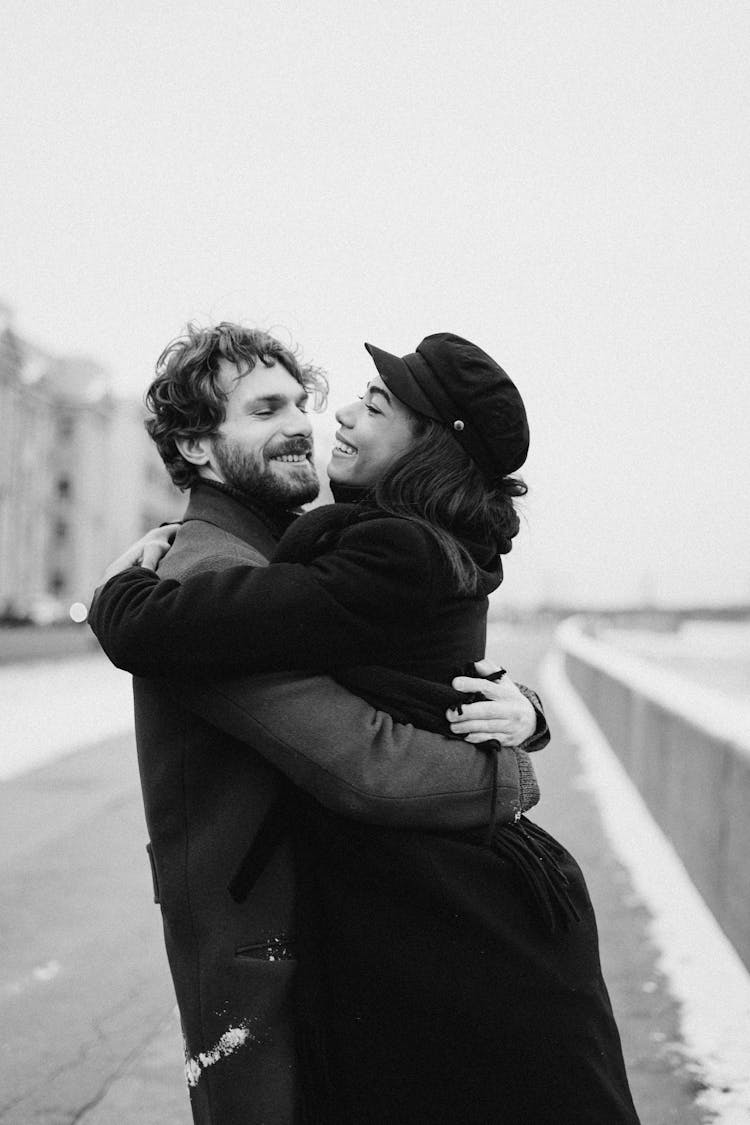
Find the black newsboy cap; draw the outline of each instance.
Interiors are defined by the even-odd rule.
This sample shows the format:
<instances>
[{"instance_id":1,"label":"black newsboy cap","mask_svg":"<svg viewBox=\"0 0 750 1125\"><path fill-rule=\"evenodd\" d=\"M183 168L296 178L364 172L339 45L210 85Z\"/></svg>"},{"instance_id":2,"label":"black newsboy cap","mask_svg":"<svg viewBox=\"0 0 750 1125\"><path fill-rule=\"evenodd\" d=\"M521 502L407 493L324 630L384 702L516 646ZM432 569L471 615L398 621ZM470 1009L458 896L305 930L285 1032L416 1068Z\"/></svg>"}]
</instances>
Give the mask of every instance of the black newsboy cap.
<instances>
[{"instance_id":1,"label":"black newsboy cap","mask_svg":"<svg viewBox=\"0 0 750 1125\"><path fill-rule=\"evenodd\" d=\"M526 459L529 445L529 428L523 401L516 387L504 370L486 353L470 341L449 333L437 333L424 338L414 352L399 358L366 342L365 346L386 386L409 408L448 425L454 436L491 483L519 469Z\"/></svg>"}]
</instances>

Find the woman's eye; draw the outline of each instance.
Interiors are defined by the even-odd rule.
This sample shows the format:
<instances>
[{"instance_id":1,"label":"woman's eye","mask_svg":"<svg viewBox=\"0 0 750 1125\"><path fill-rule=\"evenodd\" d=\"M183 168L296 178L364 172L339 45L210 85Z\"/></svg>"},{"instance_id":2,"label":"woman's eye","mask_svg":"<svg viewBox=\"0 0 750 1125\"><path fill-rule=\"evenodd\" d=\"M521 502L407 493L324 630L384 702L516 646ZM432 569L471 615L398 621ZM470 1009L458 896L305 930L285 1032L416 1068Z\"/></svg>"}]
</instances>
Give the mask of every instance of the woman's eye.
<instances>
[{"instance_id":1,"label":"woman's eye","mask_svg":"<svg viewBox=\"0 0 750 1125\"><path fill-rule=\"evenodd\" d=\"M383 412L378 409L372 405L372 403L367 401L364 394L357 396L359 401L363 401L365 407L369 414L374 415L382 415Z\"/></svg>"},{"instance_id":2,"label":"woman's eye","mask_svg":"<svg viewBox=\"0 0 750 1125\"><path fill-rule=\"evenodd\" d=\"M357 396L359 400L364 402L365 407L369 414L382 414L382 411L373 406L371 402L366 401L364 394L359 396Z\"/></svg>"}]
</instances>

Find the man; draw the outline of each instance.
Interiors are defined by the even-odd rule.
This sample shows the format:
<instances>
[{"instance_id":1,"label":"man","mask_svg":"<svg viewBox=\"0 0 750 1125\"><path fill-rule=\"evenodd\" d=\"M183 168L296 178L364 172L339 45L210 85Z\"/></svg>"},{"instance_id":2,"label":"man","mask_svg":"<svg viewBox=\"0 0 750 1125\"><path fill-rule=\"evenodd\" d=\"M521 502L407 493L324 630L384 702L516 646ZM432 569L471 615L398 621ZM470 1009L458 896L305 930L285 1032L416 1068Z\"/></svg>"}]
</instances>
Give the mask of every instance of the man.
<instances>
[{"instance_id":1,"label":"man","mask_svg":"<svg viewBox=\"0 0 750 1125\"><path fill-rule=\"evenodd\" d=\"M292 806L284 774L327 807L351 817L394 826L457 830L486 822L492 787L489 760L469 745L397 725L325 677L278 675L204 684L175 684L149 677L134 680L137 740L156 899L161 903L166 943L185 1035L187 1076L195 1122L207 1125L292 1125L299 1115L292 1006L295 888L290 842L285 831ZM317 497L308 406L311 397L324 398L326 381L272 337L227 324L204 330L191 328L163 352L147 399L153 415L147 426L176 485L192 490L184 521L159 573L174 579L240 564L264 567L297 507ZM482 685L495 703L467 706L465 720L470 726L478 708L493 710L500 739L514 745L533 735L531 749L548 741L544 718L512 684ZM198 635L186 643L201 646Z\"/></svg>"}]
</instances>

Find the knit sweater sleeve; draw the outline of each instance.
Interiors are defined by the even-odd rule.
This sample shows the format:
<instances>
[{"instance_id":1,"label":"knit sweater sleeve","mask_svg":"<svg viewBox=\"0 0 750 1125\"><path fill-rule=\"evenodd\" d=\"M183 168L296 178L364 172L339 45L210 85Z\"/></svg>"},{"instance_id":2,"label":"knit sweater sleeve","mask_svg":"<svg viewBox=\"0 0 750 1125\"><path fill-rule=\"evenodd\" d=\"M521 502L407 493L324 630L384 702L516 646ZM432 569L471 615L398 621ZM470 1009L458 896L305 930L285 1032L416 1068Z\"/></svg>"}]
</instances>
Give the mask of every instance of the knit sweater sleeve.
<instances>
[{"instance_id":1,"label":"knit sweater sleeve","mask_svg":"<svg viewBox=\"0 0 750 1125\"><path fill-rule=\"evenodd\" d=\"M219 573L201 573L182 582L161 579L144 568L128 568L98 590L89 617L91 627L113 663L140 676L289 670L326 671L346 663L388 663L398 649L399 637L418 628L420 618L430 613L440 561L430 535L409 521L390 517L368 520L345 528L334 548L306 565L284 562L264 568L234 567Z\"/></svg>"}]
</instances>

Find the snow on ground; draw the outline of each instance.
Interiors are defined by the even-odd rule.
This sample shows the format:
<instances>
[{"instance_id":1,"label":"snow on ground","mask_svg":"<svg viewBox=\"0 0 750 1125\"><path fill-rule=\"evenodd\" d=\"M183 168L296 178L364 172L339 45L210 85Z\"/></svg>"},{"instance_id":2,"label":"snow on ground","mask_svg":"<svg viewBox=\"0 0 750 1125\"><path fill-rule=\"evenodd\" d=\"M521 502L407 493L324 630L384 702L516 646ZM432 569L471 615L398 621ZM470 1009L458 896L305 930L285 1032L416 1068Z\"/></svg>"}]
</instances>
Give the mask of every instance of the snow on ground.
<instances>
[{"instance_id":1,"label":"snow on ground","mask_svg":"<svg viewBox=\"0 0 750 1125\"><path fill-rule=\"evenodd\" d=\"M600 807L604 826L613 848L629 871L635 887L650 912L653 941L660 952L661 968L670 983L670 991L681 1004L681 1029L687 1057L707 1088L698 1098L699 1104L713 1114L716 1125L748 1125L750 1110L750 975L702 899L668 840L659 829L607 741L567 679L561 654L555 651L546 660L542 677L545 696L578 748L585 779Z\"/></svg>"},{"instance_id":2,"label":"snow on ground","mask_svg":"<svg viewBox=\"0 0 750 1125\"><path fill-rule=\"evenodd\" d=\"M71 751L133 730L131 675L114 668L101 653L86 656L1 666L0 671L0 712L3 730L0 745L0 780L8 779Z\"/></svg>"}]
</instances>

